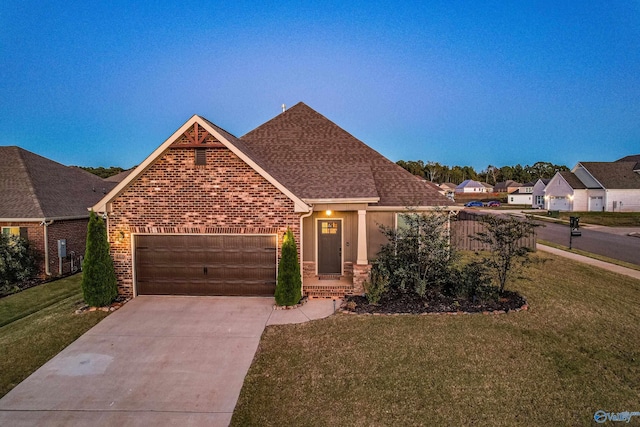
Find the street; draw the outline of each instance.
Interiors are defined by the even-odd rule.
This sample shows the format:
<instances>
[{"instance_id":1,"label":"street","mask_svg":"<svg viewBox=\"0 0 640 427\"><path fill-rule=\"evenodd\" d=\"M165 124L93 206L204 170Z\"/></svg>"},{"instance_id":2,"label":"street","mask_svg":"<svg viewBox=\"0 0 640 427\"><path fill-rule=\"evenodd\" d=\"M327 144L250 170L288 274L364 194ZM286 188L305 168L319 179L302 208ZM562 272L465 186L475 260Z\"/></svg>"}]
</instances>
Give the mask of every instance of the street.
<instances>
[{"instance_id":1,"label":"street","mask_svg":"<svg viewBox=\"0 0 640 427\"><path fill-rule=\"evenodd\" d=\"M601 231L605 227L599 227L581 226L580 229L582 236L573 236L572 248L582 250L596 254L635 264L640 266L640 238L626 235L622 235ZM569 246L570 229L568 224L560 224L538 221L535 222L542 225L536 229L538 239L545 240L565 246Z\"/></svg>"}]
</instances>

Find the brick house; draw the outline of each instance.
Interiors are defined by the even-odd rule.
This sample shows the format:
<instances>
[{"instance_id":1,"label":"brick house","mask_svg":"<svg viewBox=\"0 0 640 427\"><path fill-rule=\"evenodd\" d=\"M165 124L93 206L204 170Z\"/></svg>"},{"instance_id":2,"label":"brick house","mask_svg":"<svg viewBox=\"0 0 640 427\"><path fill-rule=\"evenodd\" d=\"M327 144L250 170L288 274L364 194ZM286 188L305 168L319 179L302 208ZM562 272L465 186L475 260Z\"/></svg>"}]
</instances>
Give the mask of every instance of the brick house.
<instances>
[{"instance_id":1,"label":"brick house","mask_svg":"<svg viewBox=\"0 0 640 427\"><path fill-rule=\"evenodd\" d=\"M447 206L450 201L438 192L438 188L411 174L384 157L302 102L238 139L197 114L187 121L95 206L94 210L108 216L107 226L120 294L273 295L283 234L289 226L294 233L302 265L304 295L329 297L362 292L362 283L370 270L370 261L384 241L378 225L396 226L397 213L408 210L425 210Z\"/></svg>"},{"instance_id":2,"label":"brick house","mask_svg":"<svg viewBox=\"0 0 640 427\"><path fill-rule=\"evenodd\" d=\"M80 257L84 256L89 213L87 208L101 199L116 184L106 182L100 178L81 169L62 165L16 146L1 146L0 154L0 229L3 234L19 235L27 239L38 254L40 275L44 277L66 274L78 269Z\"/></svg>"}]
</instances>

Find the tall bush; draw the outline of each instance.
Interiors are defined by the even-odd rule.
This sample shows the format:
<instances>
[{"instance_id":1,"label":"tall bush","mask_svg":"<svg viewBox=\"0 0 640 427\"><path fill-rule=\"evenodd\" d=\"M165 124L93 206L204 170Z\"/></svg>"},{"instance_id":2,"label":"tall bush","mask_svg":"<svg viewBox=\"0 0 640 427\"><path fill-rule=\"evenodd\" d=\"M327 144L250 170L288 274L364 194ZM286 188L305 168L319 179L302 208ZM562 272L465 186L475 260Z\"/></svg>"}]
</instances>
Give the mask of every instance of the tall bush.
<instances>
[{"instance_id":1,"label":"tall bush","mask_svg":"<svg viewBox=\"0 0 640 427\"><path fill-rule=\"evenodd\" d=\"M280 306L289 306L297 304L301 298L301 289L302 285L298 255L294 235L289 227L284 236L283 241L281 257L279 264L275 297L276 304Z\"/></svg>"},{"instance_id":2,"label":"tall bush","mask_svg":"<svg viewBox=\"0 0 640 427\"><path fill-rule=\"evenodd\" d=\"M83 268L82 288L85 302L90 306L105 306L111 303L117 297L117 282L112 260L110 254L106 228L103 220L92 211L90 215L87 232L86 249Z\"/></svg>"},{"instance_id":3,"label":"tall bush","mask_svg":"<svg viewBox=\"0 0 640 427\"><path fill-rule=\"evenodd\" d=\"M12 288L13 285L31 278L36 274L36 257L27 240L20 237L0 234L0 288L5 292Z\"/></svg>"},{"instance_id":4,"label":"tall bush","mask_svg":"<svg viewBox=\"0 0 640 427\"><path fill-rule=\"evenodd\" d=\"M479 220L485 227L485 231L478 232L472 238L488 246L489 250L484 257L484 263L493 273L499 288L499 293L503 292L507 281L515 271L517 271L528 262L528 256L531 249L524 246L522 240L534 234L536 225L528 218L524 220L518 218L489 215L480 216Z\"/></svg>"},{"instance_id":5,"label":"tall bush","mask_svg":"<svg viewBox=\"0 0 640 427\"><path fill-rule=\"evenodd\" d=\"M456 254L449 241L448 222L448 212L438 210L427 213L411 213L398 215L402 223L396 228L380 226L381 232L387 236L388 243L383 245L378 255L378 262L389 275L389 284L391 288L406 292L414 292L423 298L428 291L440 292L442 286L448 282L450 275L450 271L456 259Z\"/></svg>"}]
</instances>

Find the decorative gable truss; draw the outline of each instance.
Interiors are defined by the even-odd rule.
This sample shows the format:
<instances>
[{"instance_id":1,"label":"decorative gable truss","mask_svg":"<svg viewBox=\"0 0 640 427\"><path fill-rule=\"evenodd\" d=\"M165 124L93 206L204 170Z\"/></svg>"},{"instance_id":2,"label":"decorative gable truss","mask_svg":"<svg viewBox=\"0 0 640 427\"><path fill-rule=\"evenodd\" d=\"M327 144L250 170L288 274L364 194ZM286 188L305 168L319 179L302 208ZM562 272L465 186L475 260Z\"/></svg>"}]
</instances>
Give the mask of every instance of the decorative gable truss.
<instances>
[{"instance_id":1,"label":"decorative gable truss","mask_svg":"<svg viewBox=\"0 0 640 427\"><path fill-rule=\"evenodd\" d=\"M189 128L171 144L171 148L208 148L213 147L218 148L222 148L226 147L203 127L198 124L198 122L195 122L192 127Z\"/></svg>"}]
</instances>

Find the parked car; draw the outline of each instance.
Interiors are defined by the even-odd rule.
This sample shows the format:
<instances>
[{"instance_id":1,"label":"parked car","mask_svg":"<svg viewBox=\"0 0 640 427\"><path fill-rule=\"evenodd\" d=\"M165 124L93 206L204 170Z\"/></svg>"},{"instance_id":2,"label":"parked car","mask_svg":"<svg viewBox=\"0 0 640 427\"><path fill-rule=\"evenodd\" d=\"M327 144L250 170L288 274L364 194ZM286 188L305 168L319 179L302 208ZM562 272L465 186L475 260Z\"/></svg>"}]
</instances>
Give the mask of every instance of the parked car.
<instances>
[{"instance_id":1,"label":"parked car","mask_svg":"<svg viewBox=\"0 0 640 427\"><path fill-rule=\"evenodd\" d=\"M463 206L468 207L483 207L483 203L479 201L471 201L469 202L468 202Z\"/></svg>"},{"instance_id":2,"label":"parked car","mask_svg":"<svg viewBox=\"0 0 640 427\"><path fill-rule=\"evenodd\" d=\"M502 204L498 201L489 201L487 204L488 207L500 207L501 205Z\"/></svg>"}]
</instances>

